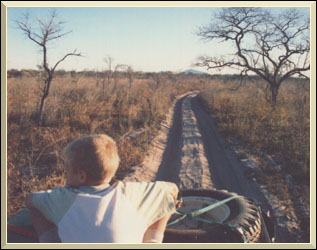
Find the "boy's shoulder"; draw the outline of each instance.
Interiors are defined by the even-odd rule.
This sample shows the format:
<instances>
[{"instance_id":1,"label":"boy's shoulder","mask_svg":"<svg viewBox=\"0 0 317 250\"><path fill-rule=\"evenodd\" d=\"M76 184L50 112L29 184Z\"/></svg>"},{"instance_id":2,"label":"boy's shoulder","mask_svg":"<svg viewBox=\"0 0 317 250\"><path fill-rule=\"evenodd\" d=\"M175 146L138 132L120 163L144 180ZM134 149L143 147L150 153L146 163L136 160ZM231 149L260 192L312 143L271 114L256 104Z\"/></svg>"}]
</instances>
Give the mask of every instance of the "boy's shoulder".
<instances>
[{"instance_id":1,"label":"boy's shoulder","mask_svg":"<svg viewBox=\"0 0 317 250\"><path fill-rule=\"evenodd\" d=\"M33 195L46 195L44 194L53 195L59 195L57 196L62 195L60 196L68 195L72 193L70 188L66 186L60 186L62 187L57 187L50 189L34 192Z\"/></svg>"},{"instance_id":2,"label":"boy's shoulder","mask_svg":"<svg viewBox=\"0 0 317 250\"><path fill-rule=\"evenodd\" d=\"M49 220L56 224L57 224L69 209L73 205L76 198L76 193L72 192L66 187L56 187L56 188L38 192L32 193L32 203L33 207L37 209Z\"/></svg>"},{"instance_id":3,"label":"boy's shoulder","mask_svg":"<svg viewBox=\"0 0 317 250\"><path fill-rule=\"evenodd\" d=\"M58 187L51 189L32 193L32 197L33 203L35 203L42 199L42 203L46 203L50 204L53 203L57 203L62 204L71 202L75 199L77 194L76 193L71 191L67 186L62 186L64 187Z\"/></svg>"}]
</instances>

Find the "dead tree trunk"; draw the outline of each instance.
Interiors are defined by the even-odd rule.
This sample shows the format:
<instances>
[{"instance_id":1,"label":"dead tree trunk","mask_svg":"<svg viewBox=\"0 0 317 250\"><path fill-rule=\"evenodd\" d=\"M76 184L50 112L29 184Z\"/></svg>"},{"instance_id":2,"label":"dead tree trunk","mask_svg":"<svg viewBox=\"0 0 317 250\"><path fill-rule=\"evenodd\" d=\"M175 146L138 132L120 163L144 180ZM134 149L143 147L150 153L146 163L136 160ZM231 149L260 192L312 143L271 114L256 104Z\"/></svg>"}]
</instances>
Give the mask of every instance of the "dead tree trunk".
<instances>
[{"instance_id":1,"label":"dead tree trunk","mask_svg":"<svg viewBox=\"0 0 317 250\"><path fill-rule=\"evenodd\" d=\"M76 53L76 49L74 52L66 54L63 58L56 62L54 67L49 68L48 64L47 55L47 43L50 41L55 40L62 37L71 32L62 33L63 27L63 22L59 21L58 23L56 20L57 15L55 10L53 10L49 19L47 20L42 20L38 19L37 21L39 28L37 32L33 32L34 28L28 21L28 15L25 15L25 20L21 21L16 21L18 28L24 32L28 38L42 48L43 54L43 64L41 68L45 71L45 77L40 104L39 110L37 112L36 119L39 126L43 126L44 116L44 109L47 96L48 98L51 83L53 79L55 70L57 66L69 56L81 56L81 53Z\"/></svg>"},{"instance_id":2,"label":"dead tree trunk","mask_svg":"<svg viewBox=\"0 0 317 250\"><path fill-rule=\"evenodd\" d=\"M46 98L47 98L49 93L50 87L51 82L53 78L53 75L50 75L45 81L43 91L42 97L41 98L39 110L37 116L38 121L37 121L39 126L42 126L43 124L44 111Z\"/></svg>"}]
</instances>

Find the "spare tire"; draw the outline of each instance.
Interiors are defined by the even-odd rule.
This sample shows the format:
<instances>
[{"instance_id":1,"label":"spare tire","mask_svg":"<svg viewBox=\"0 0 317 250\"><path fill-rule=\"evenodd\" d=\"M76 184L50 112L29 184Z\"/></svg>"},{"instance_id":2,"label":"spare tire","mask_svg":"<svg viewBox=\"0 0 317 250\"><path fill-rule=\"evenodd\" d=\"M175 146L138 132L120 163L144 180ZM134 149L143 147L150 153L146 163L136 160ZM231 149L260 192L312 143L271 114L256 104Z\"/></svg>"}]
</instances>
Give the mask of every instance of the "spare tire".
<instances>
[{"instance_id":1,"label":"spare tire","mask_svg":"<svg viewBox=\"0 0 317 250\"><path fill-rule=\"evenodd\" d=\"M195 220L195 219L188 217L181 221L167 227L164 234L163 242L168 243L208 243L245 242L254 243L259 241L261 233L261 218L257 208L253 201L243 196L240 196L201 215L199 217L214 221L216 223L207 223ZM189 213L207 206L211 204L234 196L239 196L235 193L231 193L224 190L204 190L198 189L196 190L182 190L183 203L181 208L178 211L182 213ZM169 223L181 216L174 214L169 221Z\"/></svg>"}]
</instances>

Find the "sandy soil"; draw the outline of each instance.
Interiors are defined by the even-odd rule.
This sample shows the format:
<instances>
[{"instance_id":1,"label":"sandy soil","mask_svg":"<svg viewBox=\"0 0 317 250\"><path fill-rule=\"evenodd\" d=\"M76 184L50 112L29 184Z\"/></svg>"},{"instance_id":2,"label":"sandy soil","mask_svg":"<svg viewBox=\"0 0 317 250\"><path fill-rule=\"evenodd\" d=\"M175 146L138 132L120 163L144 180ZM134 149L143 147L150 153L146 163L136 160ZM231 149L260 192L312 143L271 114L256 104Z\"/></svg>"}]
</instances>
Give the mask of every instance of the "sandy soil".
<instances>
[{"instance_id":1,"label":"sandy soil","mask_svg":"<svg viewBox=\"0 0 317 250\"><path fill-rule=\"evenodd\" d=\"M248 176L237 157L230 149L226 147L223 139L217 131L214 121L201 107L197 97L198 92L191 92L181 96L177 99L167 115L166 119L161 125L161 129L159 134L152 142L152 146L147 155L144 162L139 166L133 167L130 173L125 177L124 181L150 181L159 180L170 181L178 184L182 188L196 189L200 188L207 189L223 189L258 200L265 211L270 210L276 215L280 212L278 200L257 184L255 179ZM276 235L276 242L299 242L302 240L293 236L294 233L289 233L289 227L294 225L290 225L280 217L276 217L277 232Z\"/></svg>"}]
</instances>

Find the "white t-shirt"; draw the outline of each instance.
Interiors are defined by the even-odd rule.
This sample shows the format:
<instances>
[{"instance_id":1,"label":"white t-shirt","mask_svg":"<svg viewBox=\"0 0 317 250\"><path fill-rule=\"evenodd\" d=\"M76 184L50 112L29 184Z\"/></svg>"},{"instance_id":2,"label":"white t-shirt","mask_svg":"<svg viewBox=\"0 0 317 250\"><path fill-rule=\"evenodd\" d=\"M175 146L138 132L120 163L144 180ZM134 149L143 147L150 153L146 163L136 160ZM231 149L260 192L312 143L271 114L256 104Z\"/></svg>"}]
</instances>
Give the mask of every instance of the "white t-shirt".
<instances>
[{"instance_id":1,"label":"white t-shirt","mask_svg":"<svg viewBox=\"0 0 317 250\"><path fill-rule=\"evenodd\" d=\"M57 226L59 235L61 242L70 243L141 243L145 232L149 226L159 219L176 211L174 199L171 194L171 187L165 182L158 181L149 183L141 182L119 182L113 186L106 185L94 187L81 187L78 189L73 189L66 186L43 192L38 192L33 194L32 199L33 206L39 210L46 218Z\"/></svg>"}]
</instances>

